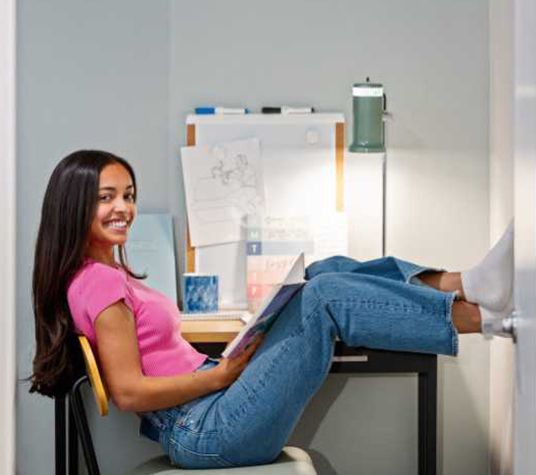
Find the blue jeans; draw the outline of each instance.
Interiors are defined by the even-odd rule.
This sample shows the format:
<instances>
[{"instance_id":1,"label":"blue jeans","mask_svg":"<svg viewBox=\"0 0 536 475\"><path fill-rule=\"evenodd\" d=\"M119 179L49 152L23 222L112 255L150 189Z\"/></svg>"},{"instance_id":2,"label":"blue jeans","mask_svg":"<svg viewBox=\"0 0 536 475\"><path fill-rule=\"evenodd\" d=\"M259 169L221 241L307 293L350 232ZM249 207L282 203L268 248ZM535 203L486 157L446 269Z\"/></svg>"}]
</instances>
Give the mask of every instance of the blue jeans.
<instances>
[{"instance_id":1,"label":"blue jeans","mask_svg":"<svg viewBox=\"0 0 536 475\"><path fill-rule=\"evenodd\" d=\"M143 414L140 432L154 440L158 441L173 463L184 468L210 468L265 464L274 460L287 442L305 407L328 375L336 336L350 346L453 355L457 354L458 338L451 319L454 294L437 291L420 283L416 275L429 269L393 258L384 258L362 263L343 257L335 257L310 265L306 272L307 284L287 305L240 377L229 387L177 407ZM210 369L218 363L209 360L199 370Z\"/></svg>"}]
</instances>

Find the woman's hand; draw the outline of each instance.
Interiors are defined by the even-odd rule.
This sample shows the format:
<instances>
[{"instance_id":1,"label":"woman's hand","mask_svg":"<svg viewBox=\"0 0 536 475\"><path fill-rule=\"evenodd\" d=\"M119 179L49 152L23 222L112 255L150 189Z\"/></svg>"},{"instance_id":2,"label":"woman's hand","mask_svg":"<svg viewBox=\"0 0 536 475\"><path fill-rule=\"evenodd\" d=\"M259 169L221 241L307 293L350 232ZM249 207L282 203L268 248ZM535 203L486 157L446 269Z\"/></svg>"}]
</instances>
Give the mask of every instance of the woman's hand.
<instances>
[{"instance_id":1,"label":"woman's hand","mask_svg":"<svg viewBox=\"0 0 536 475\"><path fill-rule=\"evenodd\" d=\"M240 375L246 367L249 361L259 346L262 342L264 338L263 336L258 336L255 340L238 355L232 358L222 358L217 366L211 370L215 377L215 382L218 390L219 389L226 387L232 384Z\"/></svg>"}]
</instances>

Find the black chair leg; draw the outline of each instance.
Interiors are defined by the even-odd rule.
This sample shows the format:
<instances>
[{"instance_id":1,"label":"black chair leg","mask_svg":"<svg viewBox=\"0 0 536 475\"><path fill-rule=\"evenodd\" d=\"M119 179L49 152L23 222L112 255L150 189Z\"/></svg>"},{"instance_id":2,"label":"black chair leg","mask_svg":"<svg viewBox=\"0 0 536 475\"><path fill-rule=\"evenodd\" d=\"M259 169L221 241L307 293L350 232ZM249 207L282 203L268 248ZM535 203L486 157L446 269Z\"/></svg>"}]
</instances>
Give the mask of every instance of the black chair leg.
<instances>
[{"instance_id":1,"label":"black chair leg","mask_svg":"<svg viewBox=\"0 0 536 475\"><path fill-rule=\"evenodd\" d=\"M69 399L68 433L69 434L68 441L68 465L69 475L78 475L78 431L77 431L71 399Z\"/></svg>"},{"instance_id":2,"label":"black chair leg","mask_svg":"<svg viewBox=\"0 0 536 475\"><path fill-rule=\"evenodd\" d=\"M56 475L66 475L66 418L65 397L56 397L55 400L55 465Z\"/></svg>"},{"instance_id":3,"label":"black chair leg","mask_svg":"<svg viewBox=\"0 0 536 475\"><path fill-rule=\"evenodd\" d=\"M77 430L80 440L85 460L89 475L100 475L100 471L98 466L93 443L89 429L86 415L83 404L82 396L80 390L81 385L89 379L85 376L75 383L70 393L69 399Z\"/></svg>"}]
</instances>

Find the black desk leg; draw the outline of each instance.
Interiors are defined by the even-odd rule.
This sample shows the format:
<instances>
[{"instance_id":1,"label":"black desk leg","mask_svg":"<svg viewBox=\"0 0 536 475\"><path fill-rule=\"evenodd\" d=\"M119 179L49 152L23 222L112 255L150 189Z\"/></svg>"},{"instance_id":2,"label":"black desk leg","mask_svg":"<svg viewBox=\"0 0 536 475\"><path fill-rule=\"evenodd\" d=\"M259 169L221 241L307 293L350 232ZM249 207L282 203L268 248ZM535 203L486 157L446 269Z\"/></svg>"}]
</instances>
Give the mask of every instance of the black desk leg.
<instances>
[{"instance_id":1,"label":"black desk leg","mask_svg":"<svg viewBox=\"0 0 536 475\"><path fill-rule=\"evenodd\" d=\"M65 397L55 397L55 457L56 475L66 475L66 410Z\"/></svg>"},{"instance_id":2,"label":"black desk leg","mask_svg":"<svg viewBox=\"0 0 536 475\"><path fill-rule=\"evenodd\" d=\"M418 392L418 401L419 406L418 410L419 428L419 475L436 475L437 453L437 366L434 361L434 368L429 371L423 373L419 373Z\"/></svg>"},{"instance_id":3,"label":"black desk leg","mask_svg":"<svg viewBox=\"0 0 536 475\"><path fill-rule=\"evenodd\" d=\"M68 448L68 455L69 475L78 475L78 433L76 427L73 411L72 404L69 398L69 406L68 429L69 433Z\"/></svg>"}]
</instances>

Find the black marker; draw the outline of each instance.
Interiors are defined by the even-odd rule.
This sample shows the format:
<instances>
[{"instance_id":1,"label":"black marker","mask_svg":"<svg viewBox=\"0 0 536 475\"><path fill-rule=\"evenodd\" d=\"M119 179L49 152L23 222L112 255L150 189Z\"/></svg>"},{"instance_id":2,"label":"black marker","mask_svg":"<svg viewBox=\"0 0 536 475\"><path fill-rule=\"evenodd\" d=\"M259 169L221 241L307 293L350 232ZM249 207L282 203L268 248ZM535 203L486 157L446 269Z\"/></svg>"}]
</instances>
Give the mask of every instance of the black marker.
<instances>
[{"instance_id":1,"label":"black marker","mask_svg":"<svg viewBox=\"0 0 536 475\"><path fill-rule=\"evenodd\" d=\"M314 107L293 107L283 106L281 107L263 107L260 111L264 114L281 114L285 115L290 114L303 114L314 113Z\"/></svg>"}]
</instances>

